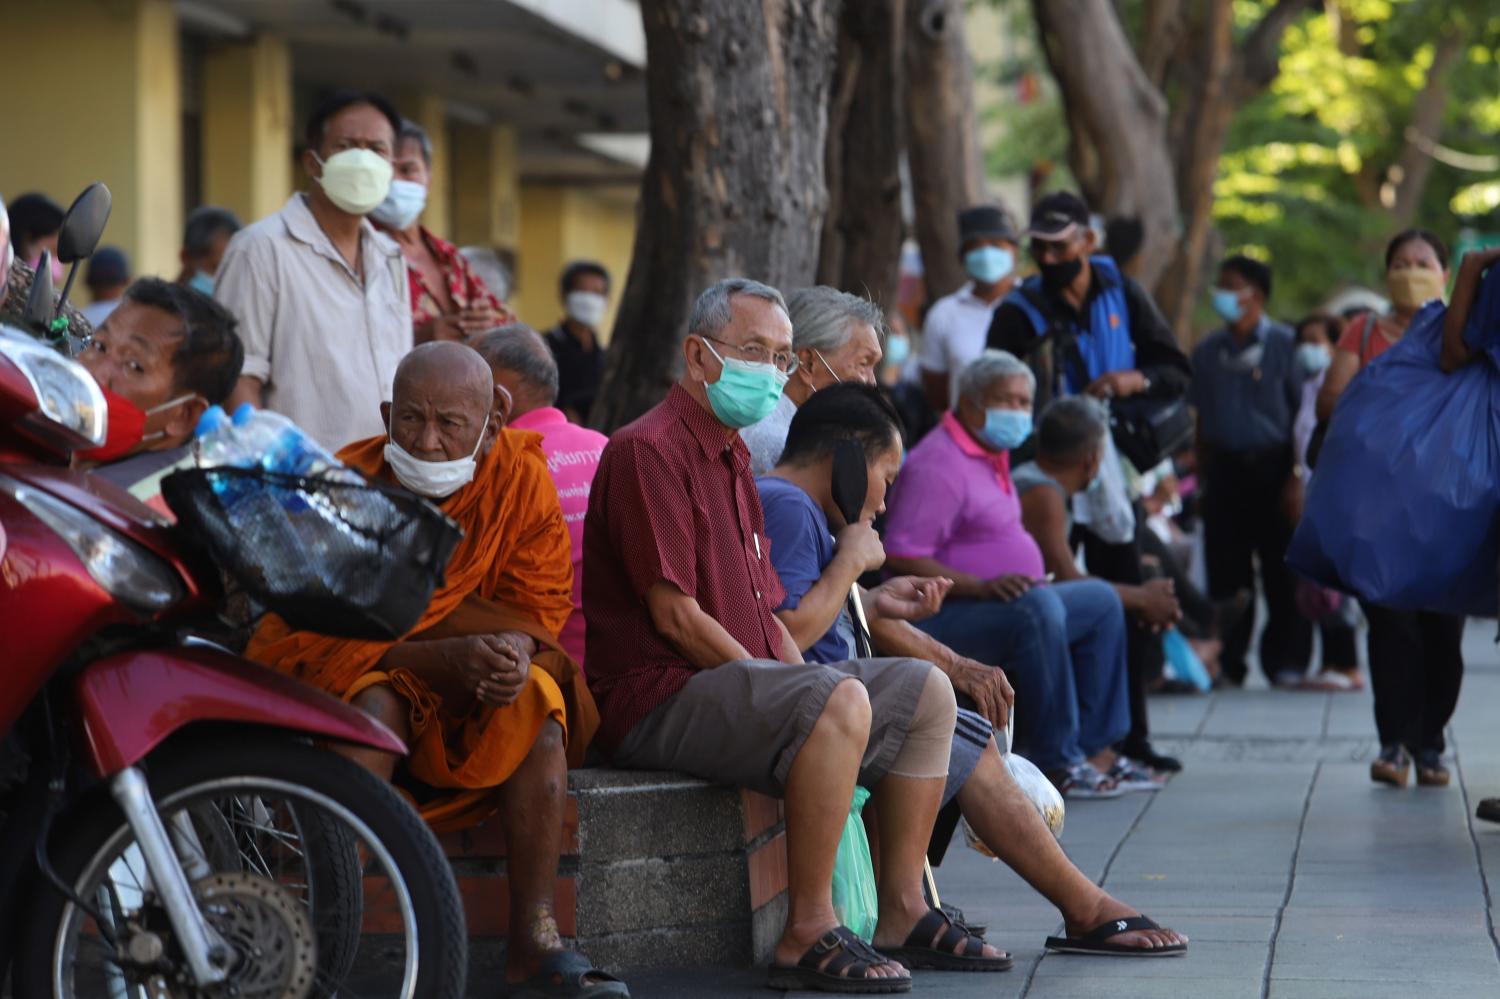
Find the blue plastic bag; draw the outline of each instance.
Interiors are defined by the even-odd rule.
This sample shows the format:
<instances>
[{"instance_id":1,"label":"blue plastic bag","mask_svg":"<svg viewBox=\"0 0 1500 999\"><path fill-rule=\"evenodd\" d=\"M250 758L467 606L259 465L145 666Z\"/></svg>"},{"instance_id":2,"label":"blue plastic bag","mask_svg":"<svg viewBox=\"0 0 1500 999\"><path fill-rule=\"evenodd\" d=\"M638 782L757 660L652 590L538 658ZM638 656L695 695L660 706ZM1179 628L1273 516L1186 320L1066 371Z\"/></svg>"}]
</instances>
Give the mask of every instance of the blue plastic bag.
<instances>
[{"instance_id":1,"label":"blue plastic bag","mask_svg":"<svg viewBox=\"0 0 1500 999\"><path fill-rule=\"evenodd\" d=\"M1500 496L1500 268L1491 268L1471 311L1464 340L1479 352L1471 363L1453 374L1443 374L1438 365L1445 308L1436 302L1418 312L1404 336L1356 377L1339 401L1308 489L1305 512L1288 551L1287 562L1305 576L1388 607L1491 617L1497 614Z\"/></svg>"},{"instance_id":2,"label":"blue plastic bag","mask_svg":"<svg viewBox=\"0 0 1500 999\"><path fill-rule=\"evenodd\" d=\"M879 905L867 835L861 817L862 807L871 795L864 787L856 787L836 856L832 882L832 896L835 918L867 943L872 941L879 914Z\"/></svg>"},{"instance_id":3,"label":"blue plastic bag","mask_svg":"<svg viewBox=\"0 0 1500 999\"><path fill-rule=\"evenodd\" d=\"M1164 634L1162 639L1166 665L1173 679L1190 683L1201 692L1209 691L1212 687L1212 681L1205 666L1186 639L1177 628L1172 628Z\"/></svg>"}]
</instances>

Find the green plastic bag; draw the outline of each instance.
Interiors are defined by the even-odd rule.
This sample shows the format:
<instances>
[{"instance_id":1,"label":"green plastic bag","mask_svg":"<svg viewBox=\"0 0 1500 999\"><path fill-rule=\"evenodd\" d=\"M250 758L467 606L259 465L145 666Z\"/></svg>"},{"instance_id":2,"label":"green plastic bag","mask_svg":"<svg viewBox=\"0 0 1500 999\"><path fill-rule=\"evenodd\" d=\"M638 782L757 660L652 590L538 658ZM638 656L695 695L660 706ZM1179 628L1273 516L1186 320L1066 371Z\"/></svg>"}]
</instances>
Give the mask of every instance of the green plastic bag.
<instances>
[{"instance_id":1,"label":"green plastic bag","mask_svg":"<svg viewBox=\"0 0 1500 999\"><path fill-rule=\"evenodd\" d=\"M832 899L836 918L867 943L872 941L878 918L878 900L869 845L861 814L862 807L871 795L864 787L856 787L836 856L832 882Z\"/></svg>"}]
</instances>

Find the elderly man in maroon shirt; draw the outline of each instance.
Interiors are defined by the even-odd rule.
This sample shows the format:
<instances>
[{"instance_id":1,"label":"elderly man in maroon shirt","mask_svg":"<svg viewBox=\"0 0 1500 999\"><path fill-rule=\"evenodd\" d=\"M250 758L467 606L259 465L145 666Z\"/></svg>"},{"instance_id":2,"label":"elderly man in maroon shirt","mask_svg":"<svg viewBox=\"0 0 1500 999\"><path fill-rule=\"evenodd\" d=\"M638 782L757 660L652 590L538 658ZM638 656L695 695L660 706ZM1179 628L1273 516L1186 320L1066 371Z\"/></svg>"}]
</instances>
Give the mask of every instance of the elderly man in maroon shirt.
<instances>
[{"instance_id":1,"label":"elderly man in maroon shirt","mask_svg":"<svg viewBox=\"0 0 1500 999\"><path fill-rule=\"evenodd\" d=\"M755 282L732 278L706 290L694 307L684 348L685 373L664 402L616 434L603 452L583 533L589 682L602 711L598 742L621 766L684 771L708 780L744 786L785 799L789 877L789 916L768 977L772 988L888 993L910 989L910 978L902 966L1004 971L1012 960L926 905L921 886L923 858L943 787L956 712L950 683L933 665L916 659L859 660L827 666L803 663L794 641L774 613L785 595L771 563L760 503L739 429L765 417L795 365L791 325L780 292ZM880 910L873 950L836 921L831 902L831 869L856 782L872 789L879 830Z\"/></svg>"}]
</instances>

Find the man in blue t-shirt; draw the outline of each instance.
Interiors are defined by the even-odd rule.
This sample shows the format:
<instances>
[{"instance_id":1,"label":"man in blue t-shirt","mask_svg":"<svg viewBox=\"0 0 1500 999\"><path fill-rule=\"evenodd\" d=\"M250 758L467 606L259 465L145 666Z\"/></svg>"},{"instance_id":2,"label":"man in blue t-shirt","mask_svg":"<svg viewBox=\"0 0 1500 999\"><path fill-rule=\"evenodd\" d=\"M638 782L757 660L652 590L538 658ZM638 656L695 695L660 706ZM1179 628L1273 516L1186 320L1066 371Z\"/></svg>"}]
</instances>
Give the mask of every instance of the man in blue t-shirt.
<instances>
[{"instance_id":1,"label":"man in blue t-shirt","mask_svg":"<svg viewBox=\"0 0 1500 999\"><path fill-rule=\"evenodd\" d=\"M757 479L773 561L788 596L777 613L809 662L848 660L857 625L844 608L859 576L883 564L885 554L871 522L884 509L886 492L901 467L902 450L899 418L877 389L847 382L811 395L794 416L780 462L770 475ZM1187 939L1146 919L1102 890L1071 863L1009 773L990 732L991 724L1004 726L1014 695L1000 670L961 657L908 623L936 612L952 582L899 576L870 591L858 590L877 654L921 657L954 677L978 669L993 677L996 692L984 715L960 709L944 801L953 800L981 841L1061 910L1067 936L1047 940L1048 948L1087 953L1122 953L1146 956L1185 952ZM864 501L858 521L849 524L834 497L834 455L841 441L856 442L864 459Z\"/></svg>"}]
</instances>

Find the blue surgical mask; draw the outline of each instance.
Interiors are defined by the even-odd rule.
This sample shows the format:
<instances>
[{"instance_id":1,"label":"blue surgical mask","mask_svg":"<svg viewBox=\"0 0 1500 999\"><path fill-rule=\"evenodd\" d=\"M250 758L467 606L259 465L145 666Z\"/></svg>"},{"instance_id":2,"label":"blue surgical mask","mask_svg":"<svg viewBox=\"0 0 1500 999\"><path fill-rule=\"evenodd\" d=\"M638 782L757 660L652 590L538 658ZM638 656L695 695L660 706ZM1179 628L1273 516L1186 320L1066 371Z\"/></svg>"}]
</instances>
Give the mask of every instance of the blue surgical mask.
<instances>
[{"instance_id":1,"label":"blue surgical mask","mask_svg":"<svg viewBox=\"0 0 1500 999\"><path fill-rule=\"evenodd\" d=\"M1032 415L1029 411L1003 408L986 409L985 423L980 434L988 444L997 449L1007 451L1013 450L1025 442L1032 434Z\"/></svg>"},{"instance_id":2,"label":"blue surgical mask","mask_svg":"<svg viewBox=\"0 0 1500 999\"><path fill-rule=\"evenodd\" d=\"M1315 375L1323 372L1330 366L1332 357L1329 348L1323 345L1314 343L1304 343L1297 346L1296 356L1297 362L1304 371L1310 374Z\"/></svg>"},{"instance_id":3,"label":"blue surgical mask","mask_svg":"<svg viewBox=\"0 0 1500 999\"><path fill-rule=\"evenodd\" d=\"M898 367L904 365L909 358L911 345L909 337L902 335L893 335L888 337L885 344L884 359L887 364Z\"/></svg>"},{"instance_id":4,"label":"blue surgical mask","mask_svg":"<svg viewBox=\"0 0 1500 999\"><path fill-rule=\"evenodd\" d=\"M981 284L992 285L1007 277L1014 269L1014 256L1010 250L991 246L981 246L967 252L964 256L965 269L970 278Z\"/></svg>"},{"instance_id":5,"label":"blue surgical mask","mask_svg":"<svg viewBox=\"0 0 1500 999\"><path fill-rule=\"evenodd\" d=\"M427 188L419 183L402 179L393 179L385 199L370 215L374 220L397 231L404 231L420 216L425 207L427 196Z\"/></svg>"},{"instance_id":6,"label":"blue surgical mask","mask_svg":"<svg viewBox=\"0 0 1500 999\"><path fill-rule=\"evenodd\" d=\"M1244 311L1239 291L1220 288L1214 288L1211 295L1212 307L1215 313L1226 322L1236 322L1243 318Z\"/></svg>"},{"instance_id":7,"label":"blue surgical mask","mask_svg":"<svg viewBox=\"0 0 1500 999\"><path fill-rule=\"evenodd\" d=\"M705 338L705 344L723 366L718 381L704 385L711 408L721 422L735 429L741 429L759 422L771 414L780 400L788 375L773 364L749 362L741 359L722 357Z\"/></svg>"},{"instance_id":8,"label":"blue surgical mask","mask_svg":"<svg viewBox=\"0 0 1500 999\"><path fill-rule=\"evenodd\" d=\"M207 296L212 296L215 284L214 276L202 270L198 270L188 279L188 287Z\"/></svg>"}]
</instances>

